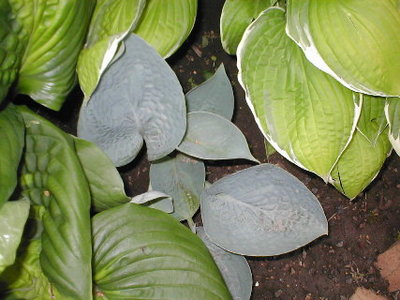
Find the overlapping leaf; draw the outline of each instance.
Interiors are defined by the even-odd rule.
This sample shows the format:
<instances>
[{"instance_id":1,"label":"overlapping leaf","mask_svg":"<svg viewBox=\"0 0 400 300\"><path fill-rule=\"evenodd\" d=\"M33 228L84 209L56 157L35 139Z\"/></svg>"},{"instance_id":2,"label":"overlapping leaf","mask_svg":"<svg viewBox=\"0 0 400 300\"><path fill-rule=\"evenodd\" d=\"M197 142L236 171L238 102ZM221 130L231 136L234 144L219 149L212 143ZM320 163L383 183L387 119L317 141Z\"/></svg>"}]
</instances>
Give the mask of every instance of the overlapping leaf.
<instances>
[{"instance_id":1,"label":"overlapping leaf","mask_svg":"<svg viewBox=\"0 0 400 300\"><path fill-rule=\"evenodd\" d=\"M0 112L0 179L0 208L7 201L14 191L17 184L17 171L23 150L24 142L24 132L25 130L22 118L11 104L7 108Z\"/></svg>"},{"instance_id":2,"label":"overlapping leaf","mask_svg":"<svg viewBox=\"0 0 400 300\"><path fill-rule=\"evenodd\" d=\"M169 0L167 6L164 0L147 0L147 4L140 22L134 32L145 40L159 52L162 57L166 58L172 55L182 44L186 40L194 25L197 13L198 0Z\"/></svg>"},{"instance_id":3,"label":"overlapping leaf","mask_svg":"<svg viewBox=\"0 0 400 300\"><path fill-rule=\"evenodd\" d=\"M175 74L164 60L144 41L134 34L130 34L126 41L126 50L124 55L114 63L110 67L104 74L101 82L92 97L91 101L82 107L78 124L78 135L97 144L111 159L116 166L122 166L133 160L143 145L143 138L146 143L149 161L159 159L173 151L183 138L186 128L186 114L184 94Z\"/></svg>"},{"instance_id":4,"label":"overlapping leaf","mask_svg":"<svg viewBox=\"0 0 400 300\"><path fill-rule=\"evenodd\" d=\"M318 237L328 233L328 224L321 206L316 198L299 180L282 169L269 164L262 164L225 177L216 182L201 194L201 212L204 229L210 240L219 246L231 252L244 255L261 256L271 256L288 252L307 244Z\"/></svg>"},{"instance_id":5,"label":"overlapping leaf","mask_svg":"<svg viewBox=\"0 0 400 300\"><path fill-rule=\"evenodd\" d=\"M85 40L95 0L63 0L59 1L41 0L9 0L16 15L17 21L21 23L24 30L20 37L22 41L26 43L26 47L18 77L18 92L28 95L41 104L54 110L59 110L67 95L74 86L76 77L75 70L79 53Z\"/></svg>"},{"instance_id":6,"label":"overlapping leaf","mask_svg":"<svg viewBox=\"0 0 400 300\"><path fill-rule=\"evenodd\" d=\"M80 54L77 69L80 85L85 95L85 99L88 100L95 89L99 81L102 74L111 62L115 56L123 38L135 27L142 13L146 0L119 0L115 1L107 0L102 0L97 2L92 18L85 47Z\"/></svg>"},{"instance_id":7,"label":"overlapping leaf","mask_svg":"<svg viewBox=\"0 0 400 300\"><path fill-rule=\"evenodd\" d=\"M331 75L347 87L358 92L379 96L400 96L400 83L397 79L400 69L400 61L397 56L400 51L400 28L400 13L398 0L383 0L378 3L374 0L332 1L288 0L288 21L287 32L292 38L303 50L308 59L319 68Z\"/></svg>"},{"instance_id":8,"label":"overlapping leaf","mask_svg":"<svg viewBox=\"0 0 400 300\"><path fill-rule=\"evenodd\" d=\"M249 26L245 33L238 50L239 81L246 91L246 99L262 132L275 149L288 159L301 167L317 174L327 182L331 170L341 154L347 146L354 131L359 114L358 95L349 90L328 75L314 67L304 56L301 50L285 33L285 12L278 8L270 8L261 14L257 20Z\"/></svg>"},{"instance_id":9,"label":"overlapping leaf","mask_svg":"<svg viewBox=\"0 0 400 300\"><path fill-rule=\"evenodd\" d=\"M25 108L20 108L26 127L26 145L22 180L24 193L34 205L42 205L45 209L43 216L43 232L41 236L42 246L40 261L43 272L61 293L74 299L88 300L92 298L91 240L90 207L90 196L89 187L75 150L73 138L60 130L48 121Z\"/></svg>"},{"instance_id":10,"label":"overlapping leaf","mask_svg":"<svg viewBox=\"0 0 400 300\"><path fill-rule=\"evenodd\" d=\"M386 117L389 124L389 139L392 144L393 147L398 155L400 156L400 99L396 98L394 99L388 99L386 103L385 110Z\"/></svg>"},{"instance_id":11,"label":"overlapping leaf","mask_svg":"<svg viewBox=\"0 0 400 300\"><path fill-rule=\"evenodd\" d=\"M144 299L205 300L219 300L232 299L216 266L206 248L199 238L172 217L157 210L133 204L126 204L119 207L113 208L98 214L93 219L94 261L94 276L97 292L108 299Z\"/></svg>"}]
</instances>

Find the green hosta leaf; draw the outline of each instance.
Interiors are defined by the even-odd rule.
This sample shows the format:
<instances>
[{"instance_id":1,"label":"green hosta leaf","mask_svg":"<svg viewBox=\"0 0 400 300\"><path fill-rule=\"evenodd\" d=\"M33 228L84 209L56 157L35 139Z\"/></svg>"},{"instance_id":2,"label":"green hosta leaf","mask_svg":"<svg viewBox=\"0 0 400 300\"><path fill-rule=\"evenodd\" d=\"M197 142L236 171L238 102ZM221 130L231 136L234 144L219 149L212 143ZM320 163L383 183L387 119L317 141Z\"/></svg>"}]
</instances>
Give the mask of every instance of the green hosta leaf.
<instances>
[{"instance_id":1,"label":"green hosta leaf","mask_svg":"<svg viewBox=\"0 0 400 300\"><path fill-rule=\"evenodd\" d=\"M0 3L0 104L6 96L9 88L17 76L22 50L22 44L19 40L18 35L21 29L18 23L13 16L11 8L8 0L1 0Z\"/></svg>"},{"instance_id":2,"label":"green hosta leaf","mask_svg":"<svg viewBox=\"0 0 400 300\"><path fill-rule=\"evenodd\" d=\"M249 300L252 292L252 273L245 257L240 255L234 254L226 251L212 243L202 227L198 227L197 230L197 234L203 241L213 257L231 293L234 300Z\"/></svg>"},{"instance_id":3,"label":"green hosta leaf","mask_svg":"<svg viewBox=\"0 0 400 300\"><path fill-rule=\"evenodd\" d=\"M91 101L82 107L78 124L78 135L97 144L111 159L116 166L121 166L133 161L140 149L145 139L149 161L162 158L172 152L181 141L186 129L186 118L185 99L179 82L175 74L166 62L159 56L157 52L138 36L130 34L126 41L126 50L124 55L112 65L104 74L101 82L92 96Z\"/></svg>"},{"instance_id":4,"label":"green hosta leaf","mask_svg":"<svg viewBox=\"0 0 400 300\"><path fill-rule=\"evenodd\" d=\"M24 132L25 130L22 118L12 105L8 105L8 107L0 112L0 179L0 208L11 196L17 184L17 171L23 150L24 142Z\"/></svg>"},{"instance_id":5,"label":"green hosta leaf","mask_svg":"<svg viewBox=\"0 0 400 300\"><path fill-rule=\"evenodd\" d=\"M19 73L17 90L21 93L28 95L41 104L54 110L59 110L68 94L75 84L75 70L79 53L85 40L87 31L95 1L91 0L62 0L58 1L44 0L9 0L16 14L17 21L21 23L24 29L23 39L26 43L26 48Z\"/></svg>"},{"instance_id":6,"label":"green hosta leaf","mask_svg":"<svg viewBox=\"0 0 400 300\"><path fill-rule=\"evenodd\" d=\"M89 184L91 194L92 204L96 211L101 211L130 201L130 198L125 194L124 185L119 173L105 153L99 149L96 145L88 141L77 138L74 139L77 154L82 166Z\"/></svg>"},{"instance_id":7,"label":"green hosta leaf","mask_svg":"<svg viewBox=\"0 0 400 300\"><path fill-rule=\"evenodd\" d=\"M205 168L204 163L181 154L179 154L174 158L169 157L161 161L151 164L150 169L150 180L152 189L163 192L171 196L173 200L174 211L172 215L179 220L186 220L192 218L199 208L200 202L200 194L204 188L205 176Z\"/></svg>"},{"instance_id":8,"label":"green hosta leaf","mask_svg":"<svg viewBox=\"0 0 400 300\"><path fill-rule=\"evenodd\" d=\"M196 18L198 5L197 0L168 0L168 4L167 6L164 0L147 0L147 4L142 17L134 33L140 36L159 52L162 57L166 58L170 56L179 48L189 35L194 25Z\"/></svg>"},{"instance_id":9,"label":"green hosta leaf","mask_svg":"<svg viewBox=\"0 0 400 300\"><path fill-rule=\"evenodd\" d=\"M109 65L117 52L120 43L124 38L136 25L142 13L146 0L119 0L115 1L109 0L99 0L97 3L93 14L85 47L80 54L77 69L80 85L85 95L85 99L89 99L96 87L102 74Z\"/></svg>"},{"instance_id":10,"label":"green hosta leaf","mask_svg":"<svg viewBox=\"0 0 400 300\"><path fill-rule=\"evenodd\" d=\"M90 193L86 179L75 150L73 138L65 133L45 119L22 107L19 111L21 112L25 121L26 131L26 143L24 167L22 173L22 182L24 193L34 204L44 206L45 210L43 217L42 249L40 261L43 272L62 294L77 300L82 299L87 300L92 298L91 258Z\"/></svg>"},{"instance_id":11,"label":"green hosta leaf","mask_svg":"<svg viewBox=\"0 0 400 300\"><path fill-rule=\"evenodd\" d=\"M386 103L385 110L387 120L389 124L389 139L392 144L393 147L398 155L400 156L400 99L396 98L397 99L388 99Z\"/></svg>"},{"instance_id":12,"label":"green hosta leaf","mask_svg":"<svg viewBox=\"0 0 400 300\"><path fill-rule=\"evenodd\" d=\"M30 204L28 200L24 199L25 200L13 201L9 201L3 205L0 209L0 273L8 266L13 264L15 260L16 256L16 252L18 247L20 243L25 224L27 220L29 214L29 210Z\"/></svg>"},{"instance_id":13,"label":"green hosta leaf","mask_svg":"<svg viewBox=\"0 0 400 300\"><path fill-rule=\"evenodd\" d=\"M110 209L96 215L93 219L94 261L94 277L97 291L107 299L151 299L198 300L231 299L223 280L207 249L199 238L172 217L157 210L133 204L126 204L119 207Z\"/></svg>"},{"instance_id":14,"label":"green hosta leaf","mask_svg":"<svg viewBox=\"0 0 400 300\"><path fill-rule=\"evenodd\" d=\"M359 96L344 87L331 77L314 67L304 56L302 50L285 34L285 12L278 8L270 8L261 14L257 20L247 29L238 50L239 81L246 91L246 99L263 134L279 153L302 168L314 172L327 181L330 173L337 160L348 144L355 128L360 109L358 105Z\"/></svg>"},{"instance_id":15,"label":"green hosta leaf","mask_svg":"<svg viewBox=\"0 0 400 300\"><path fill-rule=\"evenodd\" d=\"M400 51L400 15L399 2L395 0L383 0L378 3L374 0L330 1L290 0L288 4L288 21L287 32L292 38L303 50L309 60L319 68L331 75L347 87L358 92L380 96L400 96L400 83L397 79L400 69L400 61L397 56Z\"/></svg>"},{"instance_id":16,"label":"green hosta leaf","mask_svg":"<svg viewBox=\"0 0 400 300\"><path fill-rule=\"evenodd\" d=\"M387 134L388 129L382 132L382 127L376 121L384 117L384 112L383 108L384 104L384 100L369 96L364 96L363 106L358 127L349 145L346 149L333 170L331 183L341 192L346 196L351 199L355 197L370 184L371 181L376 177L382 166L385 160L392 150ZM372 135L373 139L370 138Z\"/></svg>"},{"instance_id":17,"label":"green hosta leaf","mask_svg":"<svg viewBox=\"0 0 400 300\"><path fill-rule=\"evenodd\" d=\"M224 65L222 63L214 75L209 79L200 85L191 90L186 94L187 106L189 112L198 111L206 111L214 113L224 117L229 120L232 119L234 107L234 97L232 87L229 79L225 71Z\"/></svg>"},{"instance_id":18,"label":"green hosta leaf","mask_svg":"<svg viewBox=\"0 0 400 300\"><path fill-rule=\"evenodd\" d=\"M187 155L202 159L211 160L234 159L247 159L253 161L258 162L251 154L245 138L239 129L235 125L225 118L210 112L199 111L188 113L188 126L186 134L182 142L177 149Z\"/></svg>"},{"instance_id":19,"label":"green hosta leaf","mask_svg":"<svg viewBox=\"0 0 400 300\"><path fill-rule=\"evenodd\" d=\"M328 233L328 224L321 206L315 196L296 178L284 170L269 164L264 164L252 167L220 179L202 193L201 198L201 212L204 229L210 240L219 246L231 252L244 255L259 256L268 256L277 255L291 251L305 245L320 236Z\"/></svg>"},{"instance_id":20,"label":"green hosta leaf","mask_svg":"<svg viewBox=\"0 0 400 300\"><path fill-rule=\"evenodd\" d=\"M237 48L245 30L250 23L254 21L261 12L274 4L275 0L226 0L222 10L220 22L221 40L223 48L228 54L235 55Z\"/></svg>"}]
</instances>

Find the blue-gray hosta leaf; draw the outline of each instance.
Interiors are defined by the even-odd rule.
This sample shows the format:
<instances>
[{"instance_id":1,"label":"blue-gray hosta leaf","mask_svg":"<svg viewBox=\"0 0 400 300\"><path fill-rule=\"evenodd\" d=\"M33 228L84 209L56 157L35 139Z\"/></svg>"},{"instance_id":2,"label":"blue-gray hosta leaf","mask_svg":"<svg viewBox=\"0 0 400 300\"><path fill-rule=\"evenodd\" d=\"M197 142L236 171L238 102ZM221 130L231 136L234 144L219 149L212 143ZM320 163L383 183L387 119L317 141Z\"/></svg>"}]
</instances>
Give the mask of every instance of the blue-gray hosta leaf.
<instances>
[{"instance_id":1,"label":"blue-gray hosta leaf","mask_svg":"<svg viewBox=\"0 0 400 300\"><path fill-rule=\"evenodd\" d=\"M136 196L131 199L130 203L141 204L145 205L146 206L158 209L167 213L171 213L174 211L173 206L173 202L172 197L162 192L154 191L151 190L147 192Z\"/></svg>"},{"instance_id":2,"label":"blue-gray hosta leaf","mask_svg":"<svg viewBox=\"0 0 400 300\"><path fill-rule=\"evenodd\" d=\"M231 122L225 118L211 112L198 111L188 113L188 127L182 143L176 148L181 152L193 157L208 160L245 159L258 162L252 155L249 149L246 139L240 130Z\"/></svg>"},{"instance_id":3,"label":"blue-gray hosta leaf","mask_svg":"<svg viewBox=\"0 0 400 300\"><path fill-rule=\"evenodd\" d=\"M196 230L197 235L201 238L213 257L225 281L234 300L249 300L252 292L252 273L245 257L243 256L228 252L214 244L209 238L202 227L198 227Z\"/></svg>"},{"instance_id":4,"label":"blue-gray hosta leaf","mask_svg":"<svg viewBox=\"0 0 400 300\"><path fill-rule=\"evenodd\" d=\"M223 64L222 63L213 76L203 83L189 91L186 96L188 112L199 111L205 111L212 112L224 117L229 120L232 119L234 107L234 97L232 87L229 79L227 75Z\"/></svg>"},{"instance_id":5,"label":"blue-gray hosta leaf","mask_svg":"<svg viewBox=\"0 0 400 300\"><path fill-rule=\"evenodd\" d=\"M157 160L167 155L174 150L183 138L186 128L186 116L185 99L179 82L174 72L152 47L139 37L131 33L125 41L126 51L104 74L101 81L89 102L82 106L78 124L78 135L97 144L111 159L115 166L121 166L133 161L145 141L149 160Z\"/></svg>"},{"instance_id":6,"label":"blue-gray hosta leaf","mask_svg":"<svg viewBox=\"0 0 400 300\"><path fill-rule=\"evenodd\" d=\"M200 202L200 194L204 188L205 176L205 167L203 162L194 159L178 153L177 157L171 158L169 157L163 160L151 164L150 169L150 180L152 188L158 191L164 192L172 197L174 209L173 216L180 220L186 220L192 218L199 208Z\"/></svg>"},{"instance_id":7,"label":"blue-gray hosta leaf","mask_svg":"<svg viewBox=\"0 0 400 300\"><path fill-rule=\"evenodd\" d=\"M282 254L303 246L320 236L328 233L328 224L321 206L316 197L296 178L282 169L270 164L263 164L255 166L225 177L216 182L201 194L201 212L204 229L211 241L228 251L244 255L259 256L269 256Z\"/></svg>"},{"instance_id":8,"label":"blue-gray hosta leaf","mask_svg":"<svg viewBox=\"0 0 400 300\"><path fill-rule=\"evenodd\" d=\"M394 149L399 156L400 156L400 100L399 98L395 98L393 99L389 99L386 101L385 112L386 117L389 124L389 139Z\"/></svg>"}]
</instances>

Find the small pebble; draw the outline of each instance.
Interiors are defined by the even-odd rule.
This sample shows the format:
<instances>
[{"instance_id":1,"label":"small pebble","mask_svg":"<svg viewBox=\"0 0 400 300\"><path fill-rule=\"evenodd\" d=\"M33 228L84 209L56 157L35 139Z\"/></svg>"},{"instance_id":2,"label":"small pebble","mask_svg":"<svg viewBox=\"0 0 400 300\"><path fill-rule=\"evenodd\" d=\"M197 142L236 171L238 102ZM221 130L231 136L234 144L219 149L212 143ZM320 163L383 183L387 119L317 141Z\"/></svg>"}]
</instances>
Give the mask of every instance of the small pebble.
<instances>
[{"instance_id":1,"label":"small pebble","mask_svg":"<svg viewBox=\"0 0 400 300\"><path fill-rule=\"evenodd\" d=\"M343 241L340 241L335 245L340 248L343 247L344 243Z\"/></svg>"},{"instance_id":2,"label":"small pebble","mask_svg":"<svg viewBox=\"0 0 400 300\"><path fill-rule=\"evenodd\" d=\"M275 297L278 298L283 294L283 291L280 289L274 293Z\"/></svg>"}]
</instances>

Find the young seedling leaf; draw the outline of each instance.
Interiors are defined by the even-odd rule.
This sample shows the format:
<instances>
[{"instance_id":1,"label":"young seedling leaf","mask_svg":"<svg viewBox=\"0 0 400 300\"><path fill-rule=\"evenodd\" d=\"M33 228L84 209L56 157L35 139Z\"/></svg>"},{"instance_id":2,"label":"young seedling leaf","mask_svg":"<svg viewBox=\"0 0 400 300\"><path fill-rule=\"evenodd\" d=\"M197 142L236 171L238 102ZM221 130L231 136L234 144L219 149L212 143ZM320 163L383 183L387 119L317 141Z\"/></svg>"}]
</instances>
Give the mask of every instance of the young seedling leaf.
<instances>
[{"instance_id":1,"label":"young seedling leaf","mask_svg":"<svg viewBox=\"0 0 400 300\"><path fill-rule=\"evenodd\" d=\"M43 0L28 1L22 0L9 0L16 14L16 19L22 25L21 40L26 44L21 67L19 71L17 88L20 93L28 95L39 103L53 110L59 110L68 94L76 83L76 67L78 56L86 38L87 30L96 0L62 0L54 2Z\"/></svg>"},{"instance_id":2,"label":"young seedling leaf","mask_svg":"<svg viewBox=\"0 0 400 300\"><path fill-rule=\"evenodd\" d=\"M387 133L388 133L387 127L382 133L382 127L376 121L384 118L383 99L377 99L374 97L365 95L364 97L362 110L358 128L355 133L350 143L332 171L330 182L342 193L350 199L354 198L372 182L379 172L384 162L392 149Z\"/></svg>"},{"instance_id":3,"label":"young seedling leaf","mask_svg":"<svg viewBox=\"0 0 400 300\"><path fill-rule=\"evenodd\" d=\"M228 252L212 243L202 227L198 227L196 230L197 234L202 240L207 247L214 259L225 281L234 300L249 300L252 292L252 273L245 257L243 256Z\"/></svg>"},{"instance_id":4,"label":"young seedling leaf","mask_svg":"<svg viewBox=\"0 0 400 300\"><path fill-rule=\"evenodd\" d=\"M247 159L255 162L259 162L251 154L246 140L241 131L231 122L225 118L210 112L198 111L187 114L188 122L188 127L182 143L176 148L181 152L194 157L207 160Z\"/></svg>"},{"instance_id":5,"label":"young seedling leaf","mask_svg":"<svg viewBox=\"0 0 400 300\"><path fill-rule=\"evenodd\" d=\"M9 201L4 204L0 209L0 273L3 272L6 267L12 265L15 261L17 249L20 243L25 224L28 218L30 205L29 201L26 199L15 201Z\"/></svg>"},{"instance_id":6,"label":"young seedling leaf","mask_svg":"<svg viewBox=\"0 0 400 300\"><path fill-rule=\"evenodd\" d=\"M162 0L147 0L147 4L140 21L138 25L133 32L145 39L150 45L156 49L163 58L166 58L172 55L183 43L189 35L195 23L197 12L198 0L168 0L168 5Z\"/></svg>"},{"instance_id":7,"label":"young seedling leaf","mask_svg":"<svg viewBox=\"0 0 400 300\"><path fill-rule=\"evenodd\" d=\"M81 89L84 93L86 101L88 100L95 89L99 81L102 74L111 63L122 41L125 37L136 25L141 15L146 2L145 0L119 0L115 1L109 0L102 0L97 2L91 21L88 36L86 41L85 48L81 51L78 62L77 69Z\"/></svg>"},{"instance_id":8,"label":"young seedling leaf","mask_svg":"<svg viewBox=\"0 0 400 300\"><path fill-rule=\"evenodd\" d=\"M159 299L190 300L219 300L232 299L219 271L207 249L198 237L172 217L155 209L129 203L100 213L93 217L94 269L94 277L96 289L108 299L142 299L153 300Z\"/></svg>"},{"instance_id":9,"label":"young seedling leaf","mask_svg":"<svg viewBox=\"0 0 400 300\"><path fill-rule=\"evenodd\" d=\"M246 92L246 99L262 132L270 144L282 155L297 165L318 175L328 182L330 173L336 162L348 144L354 131L359 115L359 96L339 83L331 77L313 66L305 57L300 48L286 35L285 30L286 19L284 10L279 8L270 8L262 13L247 29L238 48L238 55L239 81Z\"/></svg>"},{"instance_id":10,"label":"young seedling leaf","mask_svg":"<svg viewBox=\"0 0 400 300\"><path fill-rule=\"evenodd\" d=\"M9 106L0 112L0 179L0 208L10 197L14 191L17 184L17 172L21 157L24 145L24 134L25 130L22 118L12 105L7 105Z\"/></svg>"},{"instance_id":11,"label":"young seedling leaf","mask_svg":"<svg viewBox=\"0 0 400 300\"><path fill-rule=\"evenodd\" d=\"M400 61L397 56L400 51L400 33L398 29L400 25L400 11L398 5L398 1L388 0L379 1L379 6L375 0L357 0L346 2L334 1L289 0L287 14L287 33L303 50L308 59L317 67L332 76L345 86L357 92L379 96L400 96L400 83L397 79L400 69Z\"/></svg>"},{"instance_id":12,"label":"young seedling leaf","mask_svg":"<svg viewBox=\"0 0 400 300\"><path fill-rule=\"evenodd\" d=\"M146 143L149 160L157 160L167 155L174 150L183 138L186 128L186 116L185 99L179 82L175 74L166 62L158 54L154 49L138 36L130 34L125 41L126 51L103 75L101 82L93 94L90 102L82 105L78 125L78 135L97 144L111 159L115 166L122 166L132 161L140 150L144 139Z\"/></svg>"},{"instance_id":13,"label":"young seedling leaf","mask_svg":"<svg viewBox=\"0 0 400 300\"><path fill-rule=\"evenodd\" d=\"M400 156L400 99L396 98L392 99L387 99L385 109L385 113L387 120L389 124L389 139L394 149L399 156Z\"/></svg>"},{"instance_id":14,"label":"young seedling leaf","mask_svg":"<svg viewBox=\"0 0 400 300\"><path fill-rule=\"evenodd\" d=\"M224 49L228 54L235 55L237 48L245 30L250 23L257 18L260 13L274 4L275 0L255 0L251 1L245 0L226 0L223 7L220 20L221 42Z\"/></svg>"},{"instance_id":15,"label":"young seedling leaf","mask_svg":"<svg viewBox=\"0 0 400 300\"><path fill-rule=\"evenodd\" d=\"M199 208L200 202L200 194L204 188L205 176L205 167L203 162L194 159L178 153L177 157L171 158L169 157L161 161L151 164L150 169L150 180L152 188L165 193L171 196L173 200L174 211L172 215L179 220L186 220L192 218Z\"/></svg>"},{"instance_id":16,"label":"young seedling leaf","mask_svg":"<svg viewBox=\"0 0 400 300\"><path fill-rule=\"evenodd\" d=\"M229 79L227 75L223 64L222 63L213 76L203 83L189 91L186 96L188 112L201 111L205 111L214 113L226 118L226 119L231 120L233 115L234 105L234 97L232 87Z\"/></svg>"},{"instance_id":17,"label":"young seedling leaf","mask_svg":"<svg viewBox=\"0 0 400 300\"><path fill-rule=\"evenodd\" d=\"M303 246L328 232L328 224L321 206L316 197L296 178L282 169L269 164L255 166L225 177L216 182L201 194L201 212L204 229L212 242L226 250L238 254L256 256L268 256L277 255L289 252Z\"/></svg>"},{"instance_id":18,"label":"young seedling leaf","mask_svg":"<svg viewBox=\"0 0 400 300\"><path fill-rule=\"evenodd\" d=\"M92 255L90 213L90 190L80 163L75 151L74 141L72 137L61 130L48 121L24 107L20 107L19 111L24 118L26 130L26 145L21 179L24 195L34 204L46 208L42 218L43 230L41 235L42 249L40 256L40 261L43 272L62 294L77 300L92 300L92 269L91 265Z\"/></svg>"},{"instance_id":19,"label":"young seedling leaf","mask_svg":"<svg viewBox=\"0 0 400 300\"><path fill-rule=\"evenodd\" d=\"M87 179L91 193L92 205L96 211L101 211L130 201L131 200L125 193L123 180L111 161L105 153L94 144L88 141L77 138L74 138L76 152L80 161Z\"/></svg>"}]
</instances>

